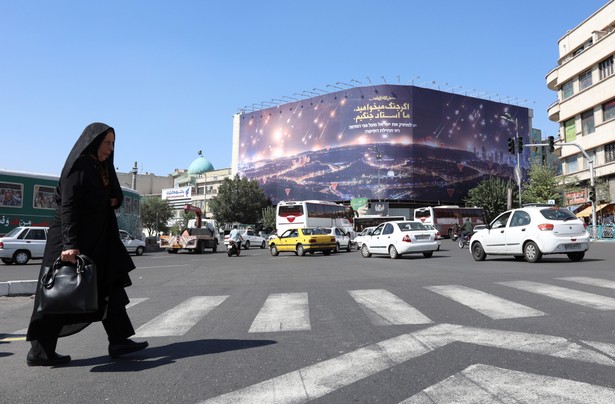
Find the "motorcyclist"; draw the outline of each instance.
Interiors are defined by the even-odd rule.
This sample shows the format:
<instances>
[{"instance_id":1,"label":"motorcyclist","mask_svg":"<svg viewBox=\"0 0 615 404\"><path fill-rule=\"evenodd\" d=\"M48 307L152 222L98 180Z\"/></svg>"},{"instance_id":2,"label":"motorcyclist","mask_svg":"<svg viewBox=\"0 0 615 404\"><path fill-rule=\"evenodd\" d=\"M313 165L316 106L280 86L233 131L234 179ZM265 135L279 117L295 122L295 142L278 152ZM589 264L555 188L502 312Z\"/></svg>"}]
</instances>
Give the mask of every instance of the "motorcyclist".
<instances>
[{"instance_id":1,"label":"motorcyclist","mask_svg":"<svg viewBox=\"0 0 615 404\"><path fill-rule=\"evenodd\" d=\"M461 238L462 240L466 240L466 237L470 234L472 233L473 227L471 222L469 218L466 218L464 224L462 228L461 234Z\"/></svg>"},{"instance_id":2,"label":"motorcyclist","mask_svg":"<svg viewBox=\"0 0 615 404\"><path fill-rule=\"evenodd\" d=\"M241 243L243 240L243 238L240 233L237 225L233 225L233 229L231 231L229 235L229 239L234 241L239 251L240 249L241 251Z\"/></svg>"}]
</instances>

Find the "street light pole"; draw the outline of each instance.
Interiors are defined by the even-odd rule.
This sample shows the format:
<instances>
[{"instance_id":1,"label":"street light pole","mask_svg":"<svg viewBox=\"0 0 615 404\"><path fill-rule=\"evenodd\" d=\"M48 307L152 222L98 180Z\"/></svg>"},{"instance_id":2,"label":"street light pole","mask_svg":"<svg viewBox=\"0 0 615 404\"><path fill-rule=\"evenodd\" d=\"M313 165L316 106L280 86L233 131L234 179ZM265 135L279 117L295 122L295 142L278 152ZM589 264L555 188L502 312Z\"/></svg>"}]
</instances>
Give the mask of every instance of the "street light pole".
<instances>
[{"instance_id":1,"label":"street light pole","mask_svg":"<svg viewBox=\"0 0 615 404\"><path fill-rule=\"evenodd\" d=\"M518 185L518 191L519 207L522 208L521 180L520 156L521 152L518 148L519 142L518 120L515 116L514 120L508 113L506 113L500 117L500 118L512 123L515 125L515 142L514 142L516 158L516 166L515 170L516 174L516 178Z\"/></svg>"}]
</instances>

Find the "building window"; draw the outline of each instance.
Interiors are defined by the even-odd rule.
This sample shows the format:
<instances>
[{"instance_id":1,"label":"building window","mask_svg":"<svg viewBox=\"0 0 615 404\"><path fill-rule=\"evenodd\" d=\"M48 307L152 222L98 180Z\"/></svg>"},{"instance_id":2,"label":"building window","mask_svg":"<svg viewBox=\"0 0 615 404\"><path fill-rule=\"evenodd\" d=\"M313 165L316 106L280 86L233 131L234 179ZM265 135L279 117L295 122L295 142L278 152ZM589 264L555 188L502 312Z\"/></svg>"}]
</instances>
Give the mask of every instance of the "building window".
<instances>
[{"instance_id":1,"label":"building window","mask_svg":"<svg viewBox=\"0 0 615 404\"><path fill-rule=\"evenodd\" d=\"M614 143L610 143L605 145L604 147L605 153L605 159L606 163L615 161L615 141Z\"/></svg>"},{"instance_id":2,"label":"building window","mask_svg":"<svg viewBox=\"0 0 615 404\"><path fill-rule=\"evenodd\" d=\"M568 164L568 172L571 173L575 172L579 170L577 157L571 157L573 158L569 158L567 162Z\"/></svg>"},{"instance_id":3,"label":"building window","mask_svg":"<svg viewBox=\"0 0 615 404\"><path fill-rule=\"evenodd\" d=\"M610 120L615 118L615 99L603 104L603 120L606 121Z\"/></svg>"},{"instance_id":4,"label":"building window","mask_svg":"<svg viewBox=\"0 0 615 404\"><path fill-rule=\"evenodd\" d=\"M582 131L583 135L587 135L595 132L594 115L593 110L590 110L586 111L581 114L582 122Z\"/></svg>"},{"instance_id":5,"label":"building window","mask_svg":"<svg viewBox=\"0 0 615 404\"><path fill-rule=\"evenodd\" d=\"M574 118L569 120L564 123L565 133L565 141L568 142L572 142L576 140L576 131L575 120Z\"/></svg>"},{"instance_id":6,"label":"building window","mask_svg":"<svg viewBox=\"0 0 615 404\"><path fill-rule=\"evenodd\" d=\"M568 82L562 85L562 99L566 99L570 97L574 94L573 86L573 82L571 81Z\"/></svg>"},{"instance_id":7,"label":"building window","mask_svg":"<svg viewBox=\"0 0 615 404\"><path fill-rule=\"evenodd\" d=\"M592 71L590 70L579 75L579 89L582 90L592 85Z\"/></svg>"},{"instance_id":8,"label":"building window","mask_svg":"<svg viewBox=\"0 0 615 404\"><path fill-rule=\"evenodd\" d=\"M600 78L601 80L612 75L613 75L614 71L613 56L612 56L607 59L599 63Z\"/></svg>"}]
</instances>

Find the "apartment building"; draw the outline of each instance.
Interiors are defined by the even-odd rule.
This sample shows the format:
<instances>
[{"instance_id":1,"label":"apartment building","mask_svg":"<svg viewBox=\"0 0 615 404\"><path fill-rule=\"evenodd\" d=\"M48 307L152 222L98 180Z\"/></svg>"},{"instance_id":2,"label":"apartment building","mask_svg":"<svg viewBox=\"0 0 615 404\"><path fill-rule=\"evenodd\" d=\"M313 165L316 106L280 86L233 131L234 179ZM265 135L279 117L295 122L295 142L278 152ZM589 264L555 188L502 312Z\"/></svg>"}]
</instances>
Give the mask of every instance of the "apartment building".
<instances>
[{"instance_id":1,"label":"apartment building","mask_svg":"<svg viewBox=\"0 0 615 404\"><path fill-rule=\"evenodd\" d=\"M557 92L557 101L548 108L549 119L559 124L559 142L575 143L585 150L590 159L584 155L580 149L572 145L556 146L556 151L562 163L562 180L578 181L579 189L586 197L590 181L590 160L593 160L595 177L598 182L606 181L609 188L598 193L598 207L606 209L612 208L611 202L615 202L615 0L611 0L577 26L568 31L558 42L559 58L556 67L546 75L547 88Z\"/></svg>"}]
</instances>

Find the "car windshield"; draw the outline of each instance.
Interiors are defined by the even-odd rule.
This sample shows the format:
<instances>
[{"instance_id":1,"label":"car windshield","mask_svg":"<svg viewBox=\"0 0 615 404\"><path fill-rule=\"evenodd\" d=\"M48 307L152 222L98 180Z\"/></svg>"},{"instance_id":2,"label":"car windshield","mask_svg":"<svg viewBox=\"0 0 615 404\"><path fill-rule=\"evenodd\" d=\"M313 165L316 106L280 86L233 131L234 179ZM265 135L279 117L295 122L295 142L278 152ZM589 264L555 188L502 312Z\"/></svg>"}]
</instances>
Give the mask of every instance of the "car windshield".
<instances>
[{"instance_id":1,"label":"car windshield","mask_svg":"<svg viewBox=\"0 0 615 404\"><path fill-rule=\"evenodd\" d=\"M408 232L406 231L423 230L427 230L427 229L422 223L418 222L399 222L398 225L401 231Z\"/></svg>"},{"instance_id":2,"label":"car windshield","mask_svg":"<svg viewBox=\"0 0 615 404\"><path fill-rule=\"evenodd\" d=\"M23 229L22 227L16 227L4 236L5 237L14 237L18 235Z\"/></svg>"},{"instance_id":3,"label":"car windshield","mask_svg":"<svg viewBox=\"0 0 615 404\"><path fill-rule=\"evenodd\" d=\"M547 209L542 209L540 212L546 219L551 220L557 220L566 221L570 220L577 219L575 215L571 211L567 209L555 208L549 208Z\"/></svg>"}]
</instances>

